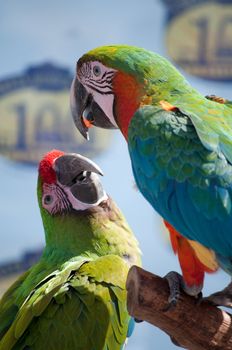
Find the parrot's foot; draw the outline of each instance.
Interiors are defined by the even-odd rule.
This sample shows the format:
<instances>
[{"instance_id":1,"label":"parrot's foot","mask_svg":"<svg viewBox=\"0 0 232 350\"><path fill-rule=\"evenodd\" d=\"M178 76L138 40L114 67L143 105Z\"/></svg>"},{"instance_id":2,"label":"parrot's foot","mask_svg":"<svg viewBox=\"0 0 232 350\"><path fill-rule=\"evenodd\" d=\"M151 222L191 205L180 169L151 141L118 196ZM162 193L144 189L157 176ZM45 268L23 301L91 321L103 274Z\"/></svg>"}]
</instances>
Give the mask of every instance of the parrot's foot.
<instances>
[{"instance_id":1,"label":"parrot's foot","mask_svg":"<svg viewBox=\"0 0 232 350\"><path fill-rule=\"evenodd\" d=\"M169 303L165 311L167 311L171 309L176 306L179 300L181 300L181 290L182 290L187 294L196 298L197 303L202 299L202 295L201 291L202 289L202 285L190 287L187 286L184 281L182 276L178 273L174 271L170 271L164 278L168 281L170 292L170 294L168 300Z\"/></svg>"},{"instance_id":2,"label":"parrot's foot","mask_svg":"<svg viewBox=\"0 0 232 350\"><path fill-rule=\"evenodd\" d=\"M212 294L209 296L202 299L204 301L206 301L216 306L222 306L230 308L232 308L232 281L227 287L220 291Z\"/></svg>"},{"instance_id":3,"label":"parrot's foot","mask_svg":"<svg viewBox=\"0 0 232 350\"><path fill-rule=\"evenodd\" d=\"M170 292L170 294L168 300L169 305L168 303L167 311L171 309L176 306L177 303L180 299L180 291L181 287L183 284L183 280L182 276L178 273L174 271L172 271L167 274L163 277L168 281Z\"/></svg>"}]
</instances>

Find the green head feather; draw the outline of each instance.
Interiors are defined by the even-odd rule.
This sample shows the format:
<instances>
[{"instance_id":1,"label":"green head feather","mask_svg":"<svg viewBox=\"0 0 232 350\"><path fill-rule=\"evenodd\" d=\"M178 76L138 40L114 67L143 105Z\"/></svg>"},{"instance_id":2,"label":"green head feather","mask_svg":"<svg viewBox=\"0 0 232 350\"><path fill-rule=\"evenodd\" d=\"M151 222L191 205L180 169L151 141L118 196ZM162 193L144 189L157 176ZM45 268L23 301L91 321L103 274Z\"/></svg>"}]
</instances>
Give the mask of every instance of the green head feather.
<instances>
[{"instance_id":1,"label":"green head feather","mask_svg":"<svg viewBox=\"0 0 232 350\"><path fill-rule=\"evenodd\" d=\"M163 57L153 52L138 47L126 45L111 45L109 46L104 46L93 49L81 57L77 63L79 68L84 62L91 61L98 61L107 66L117 70L122 71L135 77L139 83L144 84L144 81L147 85L147 94L152 95L156 92L157 94L157 89L168 90L173 89L186 90L193 90L184 78L170 62Z\"/></svg>"}]
</instances>

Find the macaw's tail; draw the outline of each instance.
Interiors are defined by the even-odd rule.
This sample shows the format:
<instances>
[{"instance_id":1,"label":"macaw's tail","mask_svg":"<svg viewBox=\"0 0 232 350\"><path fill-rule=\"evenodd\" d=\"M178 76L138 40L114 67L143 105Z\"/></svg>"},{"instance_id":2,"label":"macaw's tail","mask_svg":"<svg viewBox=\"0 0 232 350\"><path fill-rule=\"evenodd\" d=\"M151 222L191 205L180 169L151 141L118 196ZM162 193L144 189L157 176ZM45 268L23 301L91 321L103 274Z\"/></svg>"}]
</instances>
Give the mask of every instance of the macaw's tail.
<instances>
[{"instance_id":1,"label":"macaw's tail","mask_svg":"<svg viewBox=\"0 0 232 350\"><path fill-rule=\"evenodd\" d=\"M199 243L195 241L189 240L178 233L168 222L164 221L165 225L169 231L170 237L171 242L174 253L178 255L179 262L181 267L183 278L185 282L188 287L204 285L203 284L205 272L210 273L216 272L218 268L218 262L217 264L215 253L211 250L205 247Z\"/></svg>"}]
</instances>

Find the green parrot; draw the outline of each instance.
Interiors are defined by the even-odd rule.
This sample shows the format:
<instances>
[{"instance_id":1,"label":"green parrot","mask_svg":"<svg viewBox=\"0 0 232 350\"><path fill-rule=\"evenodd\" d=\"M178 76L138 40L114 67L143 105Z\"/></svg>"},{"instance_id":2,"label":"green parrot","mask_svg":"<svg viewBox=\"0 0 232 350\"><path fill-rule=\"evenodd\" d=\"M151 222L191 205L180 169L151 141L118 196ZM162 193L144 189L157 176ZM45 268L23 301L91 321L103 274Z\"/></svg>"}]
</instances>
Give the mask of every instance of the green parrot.
<instances>
[{"instance_id":1,"label":"green parrot","mask_svg":"<svg viewBox=\"0 0 232 350\"><path fill-rule=\"evenodd\" d=\"M213 96L204 97L192 87L170 62L159 55L145 49L126 45L113 45L96 48L85 54L78 60L76 74L71 87L71 108L75 124L84 137L88 138L88 128L93 125L104 128L112 129L119 128L127 141L133 171L137 186L144 196L165 221L170 230L191 241L199 243L215 256L216 262L228 273L232 276L232 236L230 232L232 225L232 102ZM167 275L171 291L170 302L176 303L180 285L189 295L198 295L202 287L202 273L199 285L187 285L177 273L172 272ZM222 293L214 295L208 300L216 304L232 306L232 282Z\"/></svg>"},{"instance_id":2,"label":"green parrot","mask_svg":"<svg viewBox=\"0 0 232 350\"><path fill-rule=\"evenodd\" d=\"M38 188L38 200L45 232L46 245L41 258L39 262L23 274L7 291L0 302L0 350L114 350L122 349L128 336L132 333L134 321L127 312L126 300L127 296L125 285L128 271L132 264L141 265L140 250L137 242L124 217L113 201L106 193L97 175L102 175L100 168L90 160L78 154L66 154L57 150L53 150L44 156L39 165Z\"/></svg>"}]
</instances>

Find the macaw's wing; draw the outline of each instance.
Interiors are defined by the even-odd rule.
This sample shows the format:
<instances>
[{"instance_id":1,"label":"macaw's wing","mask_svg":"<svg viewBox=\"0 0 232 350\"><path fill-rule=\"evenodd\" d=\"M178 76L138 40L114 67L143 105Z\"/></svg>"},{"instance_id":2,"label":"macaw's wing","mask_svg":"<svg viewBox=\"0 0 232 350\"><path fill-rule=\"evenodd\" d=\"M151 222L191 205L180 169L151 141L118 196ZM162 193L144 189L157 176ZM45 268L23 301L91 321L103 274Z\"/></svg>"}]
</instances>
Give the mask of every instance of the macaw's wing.
<instances>
[{"instance_id":1,"label":"macaw's wing","mask_svg":"<svg viewBox=\"0 0 232 350\"><path fill-rule=\"evenodd\" d=\"M217 264L215 253L211 250L203 246L197 242L189 240L179 234L168 222L164 221L165 225L169 231L170 237L171 242L174 253L178 255L179 260L184 280L188 287L197 286L203 285L204 277L205 272L210 273L216 272L218 268L218 262Z\"/></svg>"},{"instance_id":2,"label":"macaw's wing","mask_svg":"<svg viewBox=\"0 0 232 350\"><path fill-rule=\"evenodd\" d=\"M219 154L223 154L232 165L232 109L231 100L224 103L219 103L193 94L193 96L186 101L181 101L181 99L176 101L174 99L174 106L178 108L182 113L187 115L191 120L201 141L205 147L209 150L215 151Z\"/></svg>"},{"instance_id":3,"label":"macaw's wing","mask_svg":"<svg viewBox=\"0 0 232 350\"><path fill-rule=\"evenodd\" d=\"M28 339L31 345L38 340L36 339L43 333L41 329L38 328L30 333L31 327L35 325L44 311L48 308L49 304L53 306L48 310L53 313L55 306L50 304L58 291L60 290L67 281L72 269L79 268L80 264L73 263L62 271L56 271L49 275L38 284L31 292L16 314L14 319L11 325L3 337L0 342L0 350L13 349L17 343L17 349L24 349L28 344L27 343ZM49 338L49 326L44 335ZM38 349L43 348L38 346Z\"/></svg>"},{"instance_id":4,"label":"macaw's wing","mask_svg":"<svg viewBox=\"0 0 232 350\"><path fill-rule=\"evenodd\" d=\"M28 275L30 271L27 271L18 278L3 296L0 302L0 340L1 340L3 336L13 321L18 311L18 305L17 307L15 300L16 302L17 291L20 286L24 281Z\"/></svg>"},{"instance_id":5,"label":"macaw's wing","mask_svg":"<svg viewBox=\"0 0 232 350\"><path fill-rule=\"evenodd\" d=\"M110 282L110 275L105 282L104 274L93 268L91 272L91 266L94 266L94 262L83 261L80 263L71 262L61 271L56 271L40 282L30 294L19 310L14 321L0 343L0 350L6 350L15 349L15 345L19 350L32 347L34 349L44 349L44 343L47 349L64 350L74 349L81 350L120 349L119 344L123 337L125 341L127 329L125 319L128 320L129 316L119 305L123 304L126 310L125 293L125 280L123 285L113 284L117 280L117 276ZM115 261L116 268L113 273L118 275L119 284L122 278L120 274L125 272L122 269L121 258L119 263L116 256ZM109 268L110 262L106 261L104 267ZM92 272L97 271L96 277Z\"/></svg>"},{"instance_id":6,"label":"macaw's wing","mask_svg":"<svg viewBox=\"0 0 232 350\"><path fill-rule=\"evenodd\" d=\"M102 308L101 302L97 305L97 309L92 309L93 317L97 312L97 318L95 315L95 324L93 329L92 338L94 341L94 345L89 349L103 349L105 350L122 349L126 338L130 336L134 327L134 321L128 314L126 302L127 297L126 288L126 282L129 266L124 260L117 256L111 255L99 258L94 262L88 264L84 264L79 271L90 278L93 278L97 286L97 298L105 303ZM99 332L102 332L102 328L108 331L104 334L102 334L101 340L99 337ZM105 337L105 346L102 345Z\"/></svg>"},{"instance_id":7,"label":"macaw's wing","mask_svg":"<svg viewBox=\"0 0 232 350\"><path fill-rule=\"evenodd\" d=\"M182 235L191 240L199 242L204 246L213 250L219 255L226 257L232 257L232 237L230 233L232 224L232 166L224 156L216 151L210 150L202 144L191 118L177 110L166 111L161 107L145 106L137 111L130 124L128 135L128 145L135 179L138 187L145 197L165 220L169 222ZM224 106L219 104L215 102L216 106Z\"/></svg>"}]
</instances>

